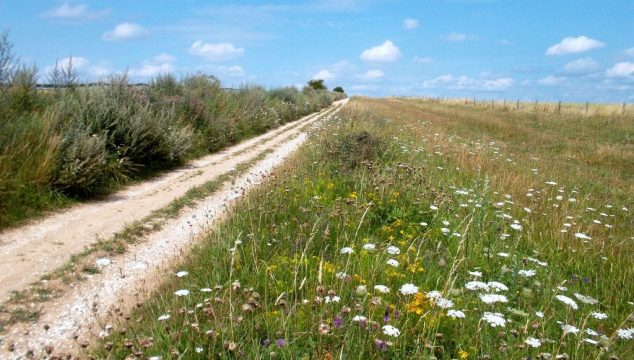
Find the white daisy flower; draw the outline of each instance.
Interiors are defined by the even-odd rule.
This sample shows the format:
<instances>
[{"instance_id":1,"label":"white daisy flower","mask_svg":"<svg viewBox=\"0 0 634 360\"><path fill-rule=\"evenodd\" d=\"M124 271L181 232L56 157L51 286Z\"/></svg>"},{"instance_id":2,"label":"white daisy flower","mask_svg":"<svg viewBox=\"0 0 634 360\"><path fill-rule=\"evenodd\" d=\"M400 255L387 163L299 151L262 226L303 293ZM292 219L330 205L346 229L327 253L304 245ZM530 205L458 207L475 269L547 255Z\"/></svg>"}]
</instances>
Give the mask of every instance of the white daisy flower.
<instances>
[{"instance_id":1,"label":"white daisy flower","mask_svg":"<svg viewBox=\"0 0 634 360\"><path fill-rule=\"evenodd\" d=\"M367 293L367 289L366 286L362 285L358 285L356 289L356 293L359 295L363 295Z\"/></svg>"},{"instance_id":2,"label":"white daisy flower","mask_svg":"<svg viewBox=\"0 0 634 360\"><path fill-rule=\"evenodd\" d=\"M555 298L561 302L569 306L575 310L579 309L577 304L574 300L566 296L562 295L556 295Z\"/></svg>"},{"instance_id":3,"label":"white daisy flower","mask_svg":"<svg viewBox=\"0 0 634 360\"><path fill-rule=\"evenodd\" d=\"M169 319L170 319L170 315L169 314L165 314L163 315L162 315L158 317L158 321L165 321Z\"/></svg>"},{"instance_id":4,"label":"white daisy flower","mask_svg":"<svg viewBox=\"0 0 634 360\"><path fill-rule=\"evenodd\" d=\"M372 243L368 243L363 246L363 248L364 250L371 251L376 249L376 245Z\"/></svg>"},{"instance_id":5,"label":"white daisy flower","mask_svg":"<svg viewBox=\"0 0 634 360\"><path fill-rule=\"evenodd\" d=\"M186 271L180 271L176 273L176 276L180 278L188 275L188 272Z\"/></svg>"},{"instance_id":6,"label":"white daisy flower","mask_svg":"<svg viewBox=\"0 0 634 360\"><path fill-rule=\"evenodd\" d=\"M357 315L353 317L352 321L355 322L363 322L367 321L367 318L363 316L359 315Z\"/></svg>"},{"instance_id":7,"label":"white daisy flower","mask_svg":"<svg viewBox=\"0 0 634 360\"><path fill-rule=\"evenodd\" d=\"M186 289L182 289L177 291L174 293L176 296L185 296L189 295L190 291Z\"/></svg>"}]
</instances>

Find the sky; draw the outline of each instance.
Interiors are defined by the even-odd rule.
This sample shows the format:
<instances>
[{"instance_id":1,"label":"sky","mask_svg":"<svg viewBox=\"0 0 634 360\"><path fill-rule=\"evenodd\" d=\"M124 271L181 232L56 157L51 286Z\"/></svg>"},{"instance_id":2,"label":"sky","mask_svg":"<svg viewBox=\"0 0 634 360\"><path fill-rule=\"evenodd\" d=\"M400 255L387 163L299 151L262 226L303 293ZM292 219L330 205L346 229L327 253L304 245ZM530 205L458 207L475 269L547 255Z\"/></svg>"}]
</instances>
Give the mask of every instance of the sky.
<instances>
[{"instance_id":1,"label":"sky","mask_svg":"<svg viewBox=\"0 0 634 360\"><path fill-rule=\"evenodd\" d=\"M223 1L180 0L89 1L1 0L0 5L0 30L9 30L9 37L22 63L39 67L39 82L45 83L48 72L56 62L63 64L71 57L83 81L95 81L126 71L133 82L146 82L156 75L168 73L181 77L200 72L218 77L226 87L256 84L268 87L302 86L310 79L324 79L328 87L342 86L347 93L374 96L423 96L461 98L555 101L634 102L634 1L630 0L534 0L530 1L490 0L389 1L385 0Z\"/></svg>"}]
</instances>

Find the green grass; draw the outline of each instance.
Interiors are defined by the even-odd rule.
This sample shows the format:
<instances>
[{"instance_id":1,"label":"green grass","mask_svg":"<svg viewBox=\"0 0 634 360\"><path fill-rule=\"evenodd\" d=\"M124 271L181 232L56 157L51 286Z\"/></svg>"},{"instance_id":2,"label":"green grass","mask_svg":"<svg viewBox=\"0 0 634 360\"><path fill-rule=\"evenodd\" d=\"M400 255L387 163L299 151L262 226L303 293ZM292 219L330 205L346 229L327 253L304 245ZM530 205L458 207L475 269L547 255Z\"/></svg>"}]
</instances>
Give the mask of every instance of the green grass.
<instances>
[{"instance_id":1,"label":"green grass","mask_svg":"<svg viewBox=\"0 0 634 360\"><path fill-rule=\"evenodd\" d=\"M225 91L216 79L202 75L197 75L178 80L169 74L155 79L149 87L129 87L126 77L113 77L108 85L40 92L35 90L35 83L23 82L0 87L0 206L0 230L16 226L45 213L71 205L79 201L105 196L127 184L149 178L192 159L221 149L326 107L344 96L327 91L301 90L287 88L268 90L255 86L247 86L235 91Z\"/></svg>"},{"instance_id":2,"label":"green grass","mask_svg":"<svg viewBox=\"0 0 634 360\"><path fill-rule=\"evenodd\" d=\"M593 185L605 178L625 182L611 164L594 164L589 183L562 168L557 154L569 152L568 138L596 130L580 126L573 132L543 134L543 140L564 146L521 147L520 138L480 122L496 114L471 115L471 110L395 100L354 99L340 115L328 123L266 183L246 197L229 218L188 254L144 305L133 311L130 321L120 320L112 334L90 352L101 358L123 358L135 352L148 356L184 358L385 359L425 358L454 359L520 359L564 355L571 359L625 358L634 351L634 342L619 337L616 330L633 328L634 290L632 215L622 207L630 206L631 192ZM501 282L507 289L498 292L468 289L491 282ZM499 313L506 325L494 328L484 318L486 313ZM502 295L507 302L485 303L480 296L488 293ZM535 175L523 158L540 157L540 169ZM419 289L414 295L399 292L404 284L413 284ZM562 324L576 326L579 334L564 334ZM575 310L555 296L564 295L575 301ZM625 166L631 153L626 148L623 156L614 160ZM464 312L464 319L449 316L449 308ZM580 231L593 239L584 241L572 235ZM527 345L529 337L540 341L538 349ZM522 119L510 118L508 122L523 128ZM391 289L388 294L376 290L377 284ZM590 315L595 311L608 316L601 320ZM188 271L185 277L175 277L176 271ZM401 334L391 337L391 325ZM618 141L618 135L600 141ZM597 341L597 345L586 343L585 338ZM555 178L557 186L544 183ZM600 335L583 333L589 328ZM179 290L190 291L181 297Z\"/></svg>"}]
</instances>

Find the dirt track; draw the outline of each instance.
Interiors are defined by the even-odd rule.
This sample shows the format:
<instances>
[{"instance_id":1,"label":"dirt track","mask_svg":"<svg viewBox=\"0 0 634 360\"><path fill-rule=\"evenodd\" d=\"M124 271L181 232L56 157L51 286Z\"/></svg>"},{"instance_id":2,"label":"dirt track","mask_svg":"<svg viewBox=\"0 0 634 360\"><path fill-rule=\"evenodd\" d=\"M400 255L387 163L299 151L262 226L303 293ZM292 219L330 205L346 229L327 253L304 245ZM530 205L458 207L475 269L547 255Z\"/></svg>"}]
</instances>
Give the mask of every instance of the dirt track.
<instances>
[{"instance_id":1,"label":"dirt track","mask_svg":"<svg viewBox=\"0 0 634 360\"><path fill-rule=\"evenodd\" d=\"M168 220L161 230L149 234L143 243L130 249L123 255L110 259L112 263L102 271L52 303L46 305L39 321L29 324L18 324L0 336L0 359L20 358L28 348L39 354L44 346L51 345L58 351L78 352L78 342L72 339L73 335L79 335L79 341L89 341L100 331L113 308L125 309L130 302L140 300L151 289L162 269L171 266L180 253L196 239L198 234L205 232L221 217L226 208L253 186L258 184L272 170L306 140L305 127L324 117L325 110L244 142L218 153L200 159L184 167L147 182L129 187L102 201L78 206L23 227L0 233L0 303L6 301L12 291L20 290L69 261L70 255L101 239L108 239L135 220L140 220L185 194L190 188L206 183L244 163L251 161L265 152L273 151L236 180L233 185L227 184L194 207L183 210L176 218ZM332 106L337 109L346 104L344 99ZM8 344L14 344L13 352L7 352ZM50 327L47 331L42 330L45 323Z\"/></svg>"}]
</instances>

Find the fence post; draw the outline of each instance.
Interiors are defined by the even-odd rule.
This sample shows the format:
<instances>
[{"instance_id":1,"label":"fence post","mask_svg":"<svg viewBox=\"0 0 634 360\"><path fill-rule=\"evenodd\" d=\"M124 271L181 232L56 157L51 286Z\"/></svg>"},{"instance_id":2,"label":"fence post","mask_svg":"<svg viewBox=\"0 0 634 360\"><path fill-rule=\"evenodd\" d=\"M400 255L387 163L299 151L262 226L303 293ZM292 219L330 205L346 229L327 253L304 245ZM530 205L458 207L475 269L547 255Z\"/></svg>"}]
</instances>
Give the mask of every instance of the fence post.
<instances>
[{"instance_id":1,"label":"fence post","mask_svg":"<svg viewBox=\"0 0 634 360\"><path fill-rule=\"evenodd\" d=\"M494 101L492 98L491 103L492 109L494 109Z\"/></svg>"},{"instance_id":2,"label":"fence post","mask_svg":"<svg viewBox=\"0 0 634 360\"><path fill-rule=\"evenodd\" d=\"M589 105L589 101L586 101L585 108L585 113L586 117L588 115Z\"/></svg>"},{"instance_id":3,"label":"fence post","mask_svg":"<svg viewBox=\"0 0 634 360\"><path fill-rule=\"evenodd\" d=\"M519 104L520 102L518 98L516 105L516 110L519 110Z\"/></svg>"},{"instance_id":4,"label":"fence post","mask_svg":"<svg viewBox=\"0 0 634 360\"><path fill-rule=\"evenodd\" d=\"M623 102L622 109L622 116L625 116L626 104L627 103Z\"/></svg>"},{"instance_id":5,"label":"fence post","mask_svg":"<svg viewBox=\"0 0 634 360\"><path fill-rule=\"evenodd\" d=\"M474 96L473 100L473 104L476 105L476 99Z\"/></svg>"},{"instance_id":6,"label":"fence post","mask_svg":"<svg viewBox=\"0 0 634 360\"><path fill-rule=\"evenodd\" d=\"M561 112L561 99L558 103L558 108L557 113L560 114Z\"/></svg>"}]
</instances>

